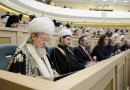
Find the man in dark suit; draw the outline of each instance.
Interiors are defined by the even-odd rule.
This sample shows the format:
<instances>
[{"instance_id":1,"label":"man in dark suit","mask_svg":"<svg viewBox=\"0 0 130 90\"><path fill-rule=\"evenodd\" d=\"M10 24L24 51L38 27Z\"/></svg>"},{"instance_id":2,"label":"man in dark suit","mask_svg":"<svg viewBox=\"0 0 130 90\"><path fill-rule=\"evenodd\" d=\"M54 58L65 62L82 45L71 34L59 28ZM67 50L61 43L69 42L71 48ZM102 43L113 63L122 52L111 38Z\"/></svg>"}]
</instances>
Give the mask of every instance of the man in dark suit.
<instances>
[{"instance_id":1,"label":"man in dark suit","mask_svg":"<svg viewBox=\"0 0 130 90\"><path fill-rule=\"evenodd\" d=\"M79 59L86 63L87 63L87 62L92 60L92 56L91 58L90 53L87 47L88 41L87 37L85 36L81 36L78 41L79 45L76 49L75 47L74 53Z\"/></svg>"}]
</instances>

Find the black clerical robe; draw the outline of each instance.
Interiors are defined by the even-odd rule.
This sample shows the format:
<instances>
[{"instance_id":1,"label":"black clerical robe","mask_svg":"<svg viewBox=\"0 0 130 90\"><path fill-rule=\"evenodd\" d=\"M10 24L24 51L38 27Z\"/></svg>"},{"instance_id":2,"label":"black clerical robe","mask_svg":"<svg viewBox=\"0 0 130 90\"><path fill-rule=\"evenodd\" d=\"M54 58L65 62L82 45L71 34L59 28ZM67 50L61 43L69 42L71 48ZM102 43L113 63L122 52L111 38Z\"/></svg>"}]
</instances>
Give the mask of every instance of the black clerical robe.
<instances>
[{"instance_id":1,"label":"black clerical robe","mask_svg":"<svg viewBox=\"0 0 130 90\"><path fill-rule=\"evenodd\" d=\"M60 45L58 45L58 47L54 49L53 53L51 57L52 57L52 60L54 64L57 71L60 75L69 73L77 71L85 68L85 64L81 63L83 62L77 58L69 49L70 48Z\"/></svg>"},{"instance_id":2,"label":"black clerical robe","mask_svg":"<svg viewBox=\"0 0 130 90\"><path fill-rule=\"evenodd\" d=\"M21 48L17 48L17 49L11 59L7 69L8 71L18 73L29 76L42 76L42 75L39 69L38 70L38 66L31 55L26 46L25 46ZM53 66L52 62L51 61L48 56L49 55L46 55L49 61L51 66L53 67L50 67L54 69ZM44 59L42 58L40 59L44 61Z\"/></svg>"}]
</instances>

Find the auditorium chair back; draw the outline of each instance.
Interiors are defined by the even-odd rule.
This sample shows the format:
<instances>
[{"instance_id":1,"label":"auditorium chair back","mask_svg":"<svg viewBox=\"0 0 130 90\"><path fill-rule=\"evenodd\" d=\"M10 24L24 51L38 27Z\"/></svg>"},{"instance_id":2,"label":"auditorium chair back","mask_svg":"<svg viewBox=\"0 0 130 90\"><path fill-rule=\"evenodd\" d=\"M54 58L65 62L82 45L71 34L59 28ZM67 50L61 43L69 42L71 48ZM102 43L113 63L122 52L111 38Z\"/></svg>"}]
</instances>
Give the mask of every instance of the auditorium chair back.
<instances>
[{"instance_id":1,"label":"auditorium chair back","mask_svg":"<svg viewBox=\"0 0 130 90\"><path fill-rule=\"evenodd\" d=\"M72 46L68 48L74 53L75 48L77 48L77 46Z\"/></svg>"},{"instance_id":2,"label":"auditorium chair back","mask_svg":"<svg viewBox=\"0 0 130 90\"><path fill-rule=\"evenodd\" d=\"M11 44L0 44L0 70L6 70L10 60L11 55L13 55L13 54L18 46L19 45Z\"/></svg>"},{"instance_id":3,"label":"auditorium chair back","mask_svg":"<svg viewBox=\"0 0 130 90\"><path fill-rule=\"evenodd\" d=\"M49 55L50 56L51 56L53 51L56 47L54 46L48 46L47 45L46 50Z\"/></svg>"}]
</instances>

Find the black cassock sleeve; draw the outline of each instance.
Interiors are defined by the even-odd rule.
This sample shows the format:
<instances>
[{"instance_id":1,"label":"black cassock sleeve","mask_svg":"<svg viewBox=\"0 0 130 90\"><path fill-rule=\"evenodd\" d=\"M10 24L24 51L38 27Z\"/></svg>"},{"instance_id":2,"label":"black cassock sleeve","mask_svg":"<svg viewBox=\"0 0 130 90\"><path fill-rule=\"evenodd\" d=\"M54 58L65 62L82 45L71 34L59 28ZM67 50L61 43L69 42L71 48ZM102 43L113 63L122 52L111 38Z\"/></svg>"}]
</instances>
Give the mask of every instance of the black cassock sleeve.
<instances>
[{"instance_id":1,"label":"black cassock sleeve","mask_svg":"<svg viewBox=\"0 0 130 90\"><path fill-rule=\"evenodd\" d=\"M25 53L21 52L23 51L18 51L20 52L14 53L14 55L12 57L7 70L11 72L20 73L26 75L26 59L25 61L26 57Z\"/></svg>"},{"instance_id":2,"label":"black cassock sleeve","mask_svg":"<svg viewBox=\"0 0 130 90\"><path fill-rule=\"evenodd\" d=\"M62 53L59 49L55 48L55 49L52 55L53 55L52 58L52 60L56 69L59 74L65 74L76 71L80 70L86 67L85 66L85 65L81 63L79 63L75 61L68 59L68 57Z\"/></svg>"},{"instance_id":3,"label":"black cassock sleeve","mask_svg":"<svg viewBox=\"0 0 130 90\"><path fill-rule=\"evenodd\" d=\"M62 75L63 74L70 73L71 71L68 63L67 58L64 54L63 56L63 52L62 54L61 51L59 49L55 48L52 54L51 59L52 60L55 67L58 73Z\"/></svg>"}]
</instances>

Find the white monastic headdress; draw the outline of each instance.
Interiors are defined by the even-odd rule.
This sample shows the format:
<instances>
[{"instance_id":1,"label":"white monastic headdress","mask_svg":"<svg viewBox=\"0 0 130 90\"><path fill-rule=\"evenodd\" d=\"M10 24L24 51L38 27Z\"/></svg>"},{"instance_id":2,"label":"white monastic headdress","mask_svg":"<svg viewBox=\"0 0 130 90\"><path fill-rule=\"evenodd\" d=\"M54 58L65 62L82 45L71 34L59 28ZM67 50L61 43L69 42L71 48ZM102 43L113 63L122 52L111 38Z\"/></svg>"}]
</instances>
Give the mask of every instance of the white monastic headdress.
<instances>
[{"instance_id":1,"label":"white monastic headdress","mask_svg":"<svg viewBox=\"0 0 130 90\"><path fill-rule=\"evenodd\" d=\"M51 35L53 35L55 28L55 26L52 20L47 17L39 17L35 18L29 23L28 28L29 26L29 31L30 35L29 36L19 47L21 47L25 45L31 34L32 33L41 32Z\"/></svg>"},{"instance_id":2,"label":"white monastic headdress","mask_svg":"<svg viewBox=\"0 0 130 90\"><path fill-rule=\"evenodd\" d=\"M53 21L47 17L37 17L39 18L35 18L30 22L28 26L29 26L29 30L31 33L36 32L43 32L50 35L53 35L53 33L55 29L55 27Z\"/></svg>"},{"instance_id":3,"label":"white monastic headdress","mask_svg":"<svg viewBox=\"0 0 130 90\"><path fill-rule=\"evenodd\" d=\"M62 29L58 34L59 37L67 36L68 35L72 36L72 32L68 29Z\"/></svg>"}]
</instances>

